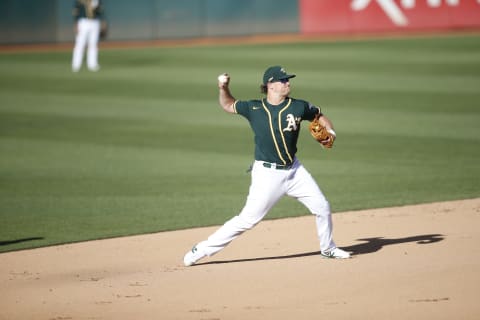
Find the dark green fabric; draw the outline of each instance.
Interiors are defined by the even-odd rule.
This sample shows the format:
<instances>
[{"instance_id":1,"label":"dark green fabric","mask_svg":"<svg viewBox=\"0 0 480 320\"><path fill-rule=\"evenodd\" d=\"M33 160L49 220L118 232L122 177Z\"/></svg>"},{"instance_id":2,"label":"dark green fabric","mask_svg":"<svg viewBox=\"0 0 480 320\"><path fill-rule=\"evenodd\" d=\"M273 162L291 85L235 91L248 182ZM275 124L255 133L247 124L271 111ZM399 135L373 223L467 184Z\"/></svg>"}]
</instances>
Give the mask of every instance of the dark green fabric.
<instances>
[{"instance_id":1,"label":"dark green fabric","mask_svg":"<svg viewBox=\"0 0 480 320\"><path fill-rule=\"evenodd\" d=\"M264 99L260 100L236 101L234 105L235 112L245 117L249 122L254 133L255 149L255 160L265 161L273 163L288 165L293 163L297 149L297 143L300 130L300 124L302 120L306 120L311 121L320 110L306 101L292 98L287 98L284 102L277 106L271 105Z\"/></svg>"},{"instance_id":2,"label":"dark green fabric","mask_svg":"<svg viewBox=\"0 0 480 320\"><path fill-rule=\"evenodd\" d=\"M94 8L90 7L91 0L75 0L73 6L73 10L72 14L75 21L81 18L97 19L104 20L104 10L103 6L102 1L98 0L98 5Z\"/></svg>"}]
</instances>

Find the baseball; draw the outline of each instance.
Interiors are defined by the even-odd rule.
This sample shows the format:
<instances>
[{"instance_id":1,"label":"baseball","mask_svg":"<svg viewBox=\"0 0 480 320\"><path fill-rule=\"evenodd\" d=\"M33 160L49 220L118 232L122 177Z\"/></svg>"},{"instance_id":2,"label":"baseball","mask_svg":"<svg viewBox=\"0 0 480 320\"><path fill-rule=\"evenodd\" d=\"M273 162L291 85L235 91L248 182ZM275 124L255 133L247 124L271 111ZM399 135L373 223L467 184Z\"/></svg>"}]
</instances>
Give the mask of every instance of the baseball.
<instances>
[{"instance_id":1,"label":"baseball","mask_svg":"<svg viewBox=\"0 0 480 320\"><path fill-rule=\"evenodd\" d=\"M226 74L222 74L218 76L218 81L221 83L227 83L228 81L228 76Z\"/></svg>"}]
</instances>

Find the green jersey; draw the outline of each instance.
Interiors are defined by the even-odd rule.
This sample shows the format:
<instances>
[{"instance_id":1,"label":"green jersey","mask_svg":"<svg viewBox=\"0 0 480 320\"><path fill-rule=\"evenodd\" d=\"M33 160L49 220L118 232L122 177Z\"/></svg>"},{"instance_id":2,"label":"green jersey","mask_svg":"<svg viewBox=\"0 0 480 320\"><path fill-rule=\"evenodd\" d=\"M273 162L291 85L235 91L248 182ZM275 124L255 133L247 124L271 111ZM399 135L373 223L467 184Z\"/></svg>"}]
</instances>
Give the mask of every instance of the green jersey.
<instances>
[{"instance_id":1,"label":"green jersey","mask_svg":"<svg viewBox=\"0 0 480 320\"><path fill-rule=\"evenodd\" d=\"M73 4L73 10L72 14L75 21L77 21L81 18L95 19L104 20L104 11L102 1L98 0L75 0Z\"/></svg>"},{"instance_id":2,"label":"green jersey","mask_svg":"<svg viewBox=\"0 0 480 320\"><path fill-rule=\"evenodd\" d=\"M297 149L297 143L300 130L300 124L302 120L313 120L315 116L320 110L306 101L292 98L288 98L279 105L272 105L267 102L268 99L243 101L239 100L235 101L234 106L235 113L240 114L248 120L255 136L255 160L263 161L286 165L290 165L293 163Z\"/></svg>"}]
</instances>

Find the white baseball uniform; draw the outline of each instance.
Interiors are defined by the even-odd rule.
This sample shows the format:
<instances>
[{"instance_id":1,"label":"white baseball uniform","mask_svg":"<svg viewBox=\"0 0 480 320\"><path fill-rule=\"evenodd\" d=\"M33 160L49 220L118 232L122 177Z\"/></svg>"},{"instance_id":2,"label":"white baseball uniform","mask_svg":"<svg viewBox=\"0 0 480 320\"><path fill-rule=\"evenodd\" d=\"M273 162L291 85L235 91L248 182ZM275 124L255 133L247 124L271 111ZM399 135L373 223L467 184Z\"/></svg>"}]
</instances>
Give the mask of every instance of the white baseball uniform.
<instances>
[{"instance_id":1,"label":"white baseball uniform","mask_svg":"<svg viewBox=\"0 0 480 320\"><path fill-rule=\"evenodd\" d=\"M332 231L333 227L329 203L313 178L296 157L298 139L302 120L312 121L316 115L320 114L320 110L306 101L289 97L290 88L288 80L296 75L288 75L281 66L274 66L267 69L264 75L262 89L267 95L267 99L243 101L235 100L228 89L229 78L226 73L218 78L220 91L219 100L220 104L225 111L240 115L247 119L254 133L255 149L255 159L251 172L251 183L248 196L245 205L239 214L235 216L228 221L209 237L192 248L184 257L184 266L191 266L204 257L213 255L223 249L232 241L244 232L252 228L261 221L273 206L284 196L288 196L298 199L316 218L317 232L322 256L330 258L349 258L350 254L336 247L332 237ZM279 101L276 105L269 103L269 97L274 101ZM324 122L331 124L324 118Z\"/></svg>"},{"instance_id":2,"label":"white baseball uniform","mask_svg":"<svg viewBox=\"0 0 480 320\"><path fill-rule=\"evenodd\" d=\"M321 251L327 251L336 247L332 237L332 222L329 203L313 178L296 157L296 144L302 120L312 120L320 110L303 100L288 98L281 105L277 106L270 105L267 100L235 101L235 112L247 118L255 134L255 160L251 173L251 183L246 203L242 211L226 223L206 240L199 243L196 248L210 256L221 250L233 240L245 231L250 229L260 222L272 207L285 195L296 198L316 217L317 233L319 238Z\"/></svg>"},{"instance_id":3,"label":"white baseball uniform","mask_svg":"<svg viewBox=\"0 0 480 320\"><path fill-rule=\"evenodd\" d=\"M78 0L74 2L74 7L73 14L76 21L76 28L77 32L75 40L75 45L73 50L72 65L72 69L74 72L78 72L82 65L85 50L87 47L87 66L90 71L98 71L100 67L98 61L98 44L101 26L101 19L103 15L103 10L100 1L96 0Z\"/></svg>"}]
</instances>

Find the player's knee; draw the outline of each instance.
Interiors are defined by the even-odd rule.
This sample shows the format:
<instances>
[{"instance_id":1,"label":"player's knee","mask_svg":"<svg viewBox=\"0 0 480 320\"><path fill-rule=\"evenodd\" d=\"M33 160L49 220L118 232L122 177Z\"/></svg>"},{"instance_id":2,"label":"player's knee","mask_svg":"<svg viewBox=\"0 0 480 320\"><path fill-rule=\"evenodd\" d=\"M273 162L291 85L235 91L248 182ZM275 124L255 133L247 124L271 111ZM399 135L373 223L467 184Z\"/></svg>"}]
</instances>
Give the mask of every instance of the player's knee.
<instances>
[{"instance_id":1,"label":"player's knee","mask_svg":"<svg viewBox=\"0 0 480 320\"><path fill-rule=\"evenodd\" d=\"M322 201L318 200L320 201L316 201L311 211L312 211L312 214L320 216L327 216L329 215L331 211L329 202L325 200L326 201Z\"/></svg>"}]
</instances>

